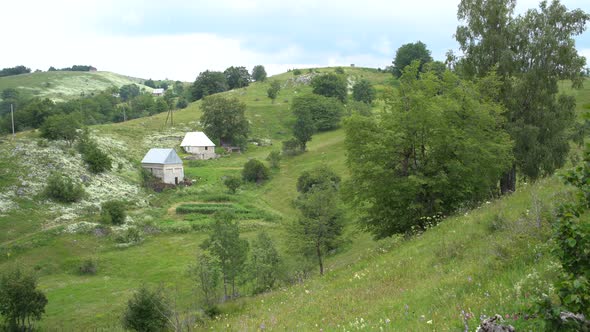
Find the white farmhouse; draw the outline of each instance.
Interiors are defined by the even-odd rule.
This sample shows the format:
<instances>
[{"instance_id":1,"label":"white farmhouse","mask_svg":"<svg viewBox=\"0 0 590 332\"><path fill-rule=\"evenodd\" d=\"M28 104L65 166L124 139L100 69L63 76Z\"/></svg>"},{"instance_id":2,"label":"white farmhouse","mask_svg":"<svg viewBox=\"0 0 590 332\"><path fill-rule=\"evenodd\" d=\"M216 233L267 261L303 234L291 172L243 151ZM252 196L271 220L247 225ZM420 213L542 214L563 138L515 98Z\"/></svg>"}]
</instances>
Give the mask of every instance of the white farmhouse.
<instances>
[{"instance_id":1,"label":"white farmhouse","mask_svg":"<svg viewBox=\"0 0 590 332\"><path fill-rule=\"evenodd\" d=\"M177 184L184 180L183 162L177 154L174 149L168 148L151 148L141 162L142 168L147 170L156 177L161 179L163 183L172 184Z\"/></svg>"},{"instance_id":2,"label":"white farmhouse","mask_svg":"<svg viewBox=\"0 0 590 332\"><path fill-rule=\"evenodd\" d=\"M216 158L215 149L215 144L202 132L188 132L181 143L181 147L188 153L196 155L197 159L209 159Z\"/></svg>"}]
</instances>

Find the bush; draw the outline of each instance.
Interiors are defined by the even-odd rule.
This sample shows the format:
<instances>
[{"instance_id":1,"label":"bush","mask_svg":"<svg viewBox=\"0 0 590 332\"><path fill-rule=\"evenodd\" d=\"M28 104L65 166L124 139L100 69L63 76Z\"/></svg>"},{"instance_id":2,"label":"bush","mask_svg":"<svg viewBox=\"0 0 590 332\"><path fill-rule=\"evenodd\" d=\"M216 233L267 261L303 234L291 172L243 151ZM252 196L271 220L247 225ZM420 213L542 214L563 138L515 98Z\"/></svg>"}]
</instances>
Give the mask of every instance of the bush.
<instances>
[{"instance_id":1,"label":"bush","mask_svg":"<svg viewBox=\"0 0 590 332\"><path fill-rule=\"evenodd\" d=\"M299 141L295 138L290 139L282 142L282 150L284 155L291 156L301 153Z\"/></svg>"},{"instance_id":2,"label":"bush","mask_svg":"<svg viewBox=\"0 0 590 332\"><path fill-rule=\"evenodd\" d=\"M134 293L133 297L129 300L125 311L122 318L122 324L125 329L137 331L160 331L165 330L168 324L168 317L172 314L168 302L163 293L162 290L158 289L153 291L143 286Z\"/></svg>"},{"instance_id":3,"label":"bush","mask_svg":"<svg viewBox=\"0 0 590 332\"><path fill-rule=\"evenodd\" d=\"M224 179L224 184L232 194L235 194L238 188L241 186L242 182L240 178L236 176L229 176Z\"/></svg>"},{"instance_id":4,"label":"bush","mask_svg":"<svg viewBox=\"0 0 590 332\"><path fill-rule=\"evenodd\" d=\"M120 234L115 237L115 242L122 244L131 244L140 243L143 239L142 232L141 234L140 230L135 227L131 227L126 230L126 231L121 234Z\"/></svg>"},{"instance_id":5,"label":"bush","mask_svg":"<svg viewBox=\"0 0 590 332\"><path fill-rule=\"evenodd\" d=\"M267 167L260 161L256 159L252 159L245 163L242 174L244 181L255 182L259 183L269 178L269 171Z\"/></svg>"},{"instance_id":6,"label":"bush","mask_svg":"<svg viewBox=\"0 0 590 332\"><path fill-rule=\"evenodd\" d=\"M299 69L294 69L293 71L293 75L296 76L303 74L301 73L303 72Z\"/></svg>"},{"instance_id":7,"label":"bush","mask_svg":"<svg viewBox=\"0 0 590 332\"><path fill-rule=\"evenodd\" d=\"M140 172L140 178L142 187L147 188L145 189L150 189L154 190L160 182L158 178L157 178L147 170L141 167Z\"/></svg>"},{"instance_id":8,"label":"bush","mask_svg":"<svg viewBox=\"0 0 590 332\"><path fill-rule=\"evenodd\" d=\"M97 266L96 261L90 258L84 260L81 264L78 269L79 274L82 275L95 275L97 272Z\"/></svg>"},{"instance_id":9,"label":"bush","mask_svg":"<svg viewBox=\"0 0 590 332\"><path fill-rule=\"evenodd\" d=\"M80 152L84 161L88 166L90 171L96 174L111 170L112 166L112 160L107 154L100 150L96 142L91 139L87 130L85 130L81 136L77 147L79 152Z\"/></svg>"},{"instance_id":10,"label":"bush","mask_svg":"<svg viewBox=\"0 0 590 332\"><path fill-rule=\"evenodd\" d=\"M122 201L108 201L101 204L101 220L103 223L119 225L119 224L123 224L126 218L125 205Z\"/></svg>"},{"instance_id":11,"label":"bush","mask_svg":"<svg viewBox=\"0 0 590 332\"><path fill-rule=\"evenodd\" d=\"M80 183L75 183L72 179L67 177L62 174L56 173L50 175L47 181L47 185L44 191L44 195L49 198L63 203L67 203L76 202L83 198L85 191L83 187Z\"/></svg>"}]
</instances>

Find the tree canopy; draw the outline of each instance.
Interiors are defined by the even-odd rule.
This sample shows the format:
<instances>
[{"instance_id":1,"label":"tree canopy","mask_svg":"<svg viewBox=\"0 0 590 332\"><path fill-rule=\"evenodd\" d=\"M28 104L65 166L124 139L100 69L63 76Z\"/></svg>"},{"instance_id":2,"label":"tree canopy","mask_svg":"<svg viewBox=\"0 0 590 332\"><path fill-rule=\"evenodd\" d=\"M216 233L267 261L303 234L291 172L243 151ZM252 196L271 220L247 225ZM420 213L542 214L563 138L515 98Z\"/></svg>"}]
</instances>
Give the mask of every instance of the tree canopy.
<instances>
[{"instance_id":1,"label":"tree canopy","mask_svg":"<svg viewBox=\"0 0 590 332\"><path fill-rule=\"evenodd\" d=\"M309 113L313 122L314 130L321 131L331 130L337 128L339 126L342 115L344 112L344 105L334 98L330 98L315 94L305 94L293 98L291 108L296 117L299 118L301 114Z\"/></svg>"},{"instance_id":2,"label":"tree canopy","mask_svg":"<svg viewBox=\"0 0 590 332\"><path fill-rule=\"evenodd\" d=\"M31 73L31 69L26 67L22 65L19 66L7 68L3 68L0 72L0 77L18 75L27 73Z\"/></svg>"},{"instance_id":3,"label":"tree canopy","mask_svg":"<svg viewBox=\"0 0 590 332\"><path fill-rule=\"evenodd\" d=\"M356 101L363 102L369 104L371 104L375 98L376 93L375 89L371 83L371 82L365 79L360 79L353 87L353 99Z\"/></svg>"},{"instance_id":4,"label":"tree canopy","mask_svg":"<svg viewBox=\"0 0 590 332\"><path fill-rule=\"evenodd\" d=\"M413 61L418 60L420 64L419 67L419 71L422 71L422 67L424 64L432 61L431 52L428 50L426 45L420 41L415 42L417 43L408 43L401 46L396 52L395 57L393 61L393 73L396 77L400 77L405 67L411 64Z\"/></svg>"},{"instance_id":5,"label":"tree canopy","mask_svg":"<svg viewBox=\"0 0 590 332\"><path fill-rule=\"evenodd\" d=\"M227 98L223 96L215 95L204 98L201 104L201 108L203 113L200 121L207 136L224 144L232 144L236 146L244 146L247 136L249 132L249 124L245 116L246 105L235 97Z\"/></svg>"},{"instance_id":6,"label":"tree canopy","mask_svg":"<svg viewBox=\"0 0 590 332\"><path fill-rule=\"evenodd\" d=\"M224 71L224 73L229 89L234 89L248 86L250 82L251 78L250 74L246 68L242 66L238 67L231 66Z\"/></svg>"},{"instance_id":7,"label":"tree canopy","mask_svg":"<svg viewBox=\"0 0 590 332\"><path fill-rule=\"evenodd\" d=\"M540 3L540 9L532 9L521 15L514 17L515 0L462 0L459 6L458 17L465 24L457 28L456 37L465 56L456 64L457 69L467 77L482 77L495 70L502 83L497 97L508 110L506 128L515 142L514 149L515 163L506 170L502 186L502 192L515 191L517 169L527 178L533 179L552 173L564 164L569 148L567 132L574 122L575 98L558 93L558 80L570 79L575 87L582 83L581 73L585 64L585 59L577 53L573 37L583 32L589 15L580 10L569 11L557 1Z\"/></svg>"},{"instance_id":8,"label":"tree canopy","mask_svg":"<svg viewBox=\"0 0 590 332\"><path fill-rule=\"evenodd\" d=\"M209 95L229 90L229 86L225 74L221 72L213 71L206 70L205 72L201 72L196 79L191 88L191 94L192 100L199 100Z\"/></svg>"},{"instance_id":9,"label":"tree canopy","mask_svg":"<svg viewBox=\"0 0 590 332\"><path fill-rule=\"evenodd\" d=\"M327 97L333 97L344 103L347 98L348 88L347 81L345 76L333 73L324 74L316 76L312 78L311 84L313 89L313 93Z\"/></svg>"},{"instance_id":10,"label":"tree canopy","mask_svg":"<svg viewBox=\"0 0 590 332\"><path fill-rule=\"evenodd\" d=\"M484 78L476 84L461 80L453 73L446 71L441 79L433 72L419 73L420 62L416 61L403 72L398 95L388 95L384 112L377 118L354 115L345 124L347 157L351 175L345 191L348 199L361 213L361 225L379 239L397 233L406 233L425 226L430 219L449 214L458 207L484 199L496 190L498 181L503 171L511 162L511 143L508 135L502 128L502 113L504 109L481 91L498 85L495 77Z\"/></svg>"},{"instance_id":11,"label":"tree canopy","mask_svg":"<svg viewBox=\"0 0 590 332\"><path fill-rule=\"evenodd\" d=\"M20 268L16 267L3 273L0 277L0 314L4 319L9 331L19 331L32 330L31 321L40 320L45 311L45 307L48 301L44 293L37 289L37 279L33 274L27 273Z\"/></svg>"},{"instance_id":12,"label":"tree canopy","mask_svg":"<svg viewBox=\"0 0 590 332\"><path fill-rule=\"evenodd\" d=\"M258 82L262 82L266 80L267 76L264 66L260 65L257 65L253 67L251 76L254 81Z\"/></svg>"}]
</instances>

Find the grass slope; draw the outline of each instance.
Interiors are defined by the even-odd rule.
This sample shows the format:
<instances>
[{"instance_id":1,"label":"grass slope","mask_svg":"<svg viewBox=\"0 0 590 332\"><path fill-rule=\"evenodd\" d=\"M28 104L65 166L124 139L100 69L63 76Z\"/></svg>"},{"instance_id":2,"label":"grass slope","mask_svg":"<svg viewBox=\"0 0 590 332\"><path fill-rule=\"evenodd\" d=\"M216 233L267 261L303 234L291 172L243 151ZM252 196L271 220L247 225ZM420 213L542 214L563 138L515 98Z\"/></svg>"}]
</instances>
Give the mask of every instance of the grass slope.
<instances>
[{"instance_id":1,"label":"grass slope","mask_svg":"<svg viewBox=\"0 0 590 332\"><path fill-rule=\"evenodd\" d=\"M131 84L136 84L150 92L152 88L139 84L143 81L140 79L104 71L96 72L51 71L53 72L42 72L18 75L12 76L0 77L0 91L9 88L13 88L17 90L26 97L34 97L47 98L57 101L62 101L79 97L84 94L88 95L94 92L102 91L113 86L118 88L124 85Z\"/></svg>"},{"instance_id":2,"label":"grass slope","mask_svg":"<svg viewBox=\"0 0 590 332\"><path fill-rule=\"evenodd\" d=\"M289 234L284 234L283 225L297 217L291 203L296 194L296 178L304 171L320 164L328 164L346 178L344 135L342 129L314 135L305 154L283 159L281 169L272 172L272 179L261 186L245 185L234 195L228 195L220 180L224 175L240 175L243 164L250 158L264 159L271 150L280 148L280 141L290 136L293 119L288 108L293 96L310 91L310 86L299 83L306 73L299 77L286 73L271 78L280 80L283 88L274 105L265 95L269 82L255 83L246 88L224 93L242 99L247 105L246 115L251 122L253 139L271 139L273 146L250 146L247 152L209 161L185 162L185 175L197 180L195 185L154 194L133 191L139 181L134 169L150 147L178 147L185 132L199 129L199 102L193 103L186 109L174 112L174 126L164 126L166 114L119 123L92 127L93 134L115 160L116 166L106 179L92 176L90 188L107 186L112 194L130 200L128 226L113 229L111 236L71 230L98 219L95 203L112 196L97 191L88 201L72 207L45 201L34 194L18 197L13 194L24 180L30 188L44 183L41 175L26 177L24 168L35 162L43 166L50 157L34 152L37 138L36 132L22 133L0 145L0 207L13 204L0 213L0 270L17 263L33 269L40 275L40 285L49 298L47 313L39 324L42 329L81 330L95 329L118 330L121 312L133 290L142 284L166 287L181 312L194 311L196 295L192 282L185 272L199 250L199 245L206 236L202 226L210 219L200 214L175 214L175 208L184 205L229 204L247 212L240 222L244 237L251 239L261 230L268 231L285 258ZM216 330L256 330L262 327L273 330L354 330L358 329L417 330L456 330L463 327L462 312L472 330L481 316L497 313L515 315L521 311L515 286L535 270L546 280L551 278L550 259L546 254L547 224L556 197L567 189L554 178L532 185L523 185L516 194L469 212L463 211L422 235L409 240L393 239L376 242L350 224L346 231L346 245L326 260L327 274L324 278L314 277L302 284L285 287L264 295L230 302L222 306L224 315L197 327ZM86 173L78 155L62 143L45 148L57 155L55 164L79 175ZM127 248L119 248L112 239L128 227L157 228L141 244ZM344 68L350 80L369 78L381 92L392 83L390 75L363 68ZM98 275L84 277L76 273L81 261L90 257L98 262ZM543 202L542 227L536 227L538 213L531 213L538 199ZM512 323L520 327L531 327L517 318ZM567 90L581 98L587 98L586 94ZM286 258L286 266L298 258Z\"/></svg>"}]
</instances>

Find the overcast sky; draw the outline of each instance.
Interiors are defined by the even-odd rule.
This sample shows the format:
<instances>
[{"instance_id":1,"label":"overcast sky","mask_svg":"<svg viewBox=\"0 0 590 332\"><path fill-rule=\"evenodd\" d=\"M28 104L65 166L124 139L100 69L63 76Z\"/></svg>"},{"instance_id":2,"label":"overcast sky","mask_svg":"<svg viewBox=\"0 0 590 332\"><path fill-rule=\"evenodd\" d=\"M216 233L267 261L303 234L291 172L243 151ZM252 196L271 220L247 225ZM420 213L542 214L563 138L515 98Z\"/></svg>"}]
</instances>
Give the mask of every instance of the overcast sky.
<instances>
[{"instance_id":1,"label":"overcast sky","mask_svg":"<svg viewBox=\"0 0 590 332\"><path fill-rule=\"evenodd\" d=\"M199 73L207 69L221 71L230 66L245 66L250 70L256 64L263 64L269 74L277 74L291 68L350 65L382 68L390 64L397 48L403 44L420 40L426 44L435 59L444 60L445 51L458 48L453 36L457 24L456 11L459 0L327 0L321 1L299 0L217 0L213 1L183 0L19 0L3 2L0 23L2 46L0 53L0 68L24 65L33 69L47 70L51 65L58 68L76 65L92 65L102 70L143 78L193 81ZM576 38L578 50L590 60L590 31ZM561 0L569 9L578 8L590 13L590 0ZM517 13L538 6L538 0L518 0Z\"/></svg>"}]
</instances>

